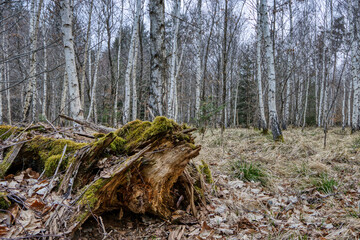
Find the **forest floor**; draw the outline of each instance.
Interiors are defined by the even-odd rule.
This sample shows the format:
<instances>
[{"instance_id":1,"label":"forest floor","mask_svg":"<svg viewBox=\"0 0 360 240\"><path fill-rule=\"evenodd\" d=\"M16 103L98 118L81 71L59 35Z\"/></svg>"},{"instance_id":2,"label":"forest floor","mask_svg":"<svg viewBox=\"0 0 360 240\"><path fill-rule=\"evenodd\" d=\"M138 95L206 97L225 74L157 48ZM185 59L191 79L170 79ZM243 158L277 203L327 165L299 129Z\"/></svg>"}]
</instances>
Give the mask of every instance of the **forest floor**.
<instances>
[{"instance_id":1,"label":"forest floor","mask_svg":"<svg viewBox=\"0 0 360 240\"><path fill-rule=\"evenodd\" d=\"M107 239L358 239L360 235L360 133L350 134L349 130L343 131L339 128L331 129L328 134L327 147L323 147L323 130L316 128L307 128L303 132L299 129L290 129L283 132L285 143L273 142L271 135L262 135L259 131L251 129L227 129L224 136L225 144L221 144L219 131L208 131L203 139L197 135L196 144L202 145L202 149L195 162L205 160L210 166L214 183L209 187L208 196L209 202L206 208L199 209L198 220L192 218L176 224L168 222L149 216L125 216L119 221L117 211L103 215L104 224L109 235ZM79 232L79 238L99 239L102 233L101 228L94 228L95 220L89 220Z\"/></svg>"}]
</instances>

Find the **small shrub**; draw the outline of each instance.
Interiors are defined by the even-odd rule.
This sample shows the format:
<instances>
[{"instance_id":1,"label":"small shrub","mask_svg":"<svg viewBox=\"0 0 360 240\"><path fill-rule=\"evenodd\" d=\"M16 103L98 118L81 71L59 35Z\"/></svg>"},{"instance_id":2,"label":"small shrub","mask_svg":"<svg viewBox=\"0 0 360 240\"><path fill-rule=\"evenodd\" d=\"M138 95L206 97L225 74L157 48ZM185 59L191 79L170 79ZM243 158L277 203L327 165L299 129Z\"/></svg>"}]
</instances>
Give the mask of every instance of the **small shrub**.
<instances>
[{"instance_id":1,"label":"small shrub","mask_svg":"<svg viewBox=\"0 0 360 240\"><path fill-rule=\"evenodd\" d=\"M355 138L352 144L352 148L355 150L359 149L360 147L360 136L359 138Z\"/></svg>"},{"instance_id":2,"label":"small shrub","mask_svg":"<svg viewBox=\"0 0 360 240\"><path fill-rule=\"evenodd\" d=\"M334 192L335 189L338 184L336 180L331 178L329 178L327 174L321 174L319 178L319 179L314 181L314 184L317 188L317 190L323 193L328 194Z\"/></svg>"},{"instance_id":3,"label":"small shrub","mask_svg":"<svg viewBox=\"0 0 360 240\"><path fill-rule=\"evenodd\" d=\"M250 182L251 181L257 182L261 182L262 185L266 185L267 176L264 171L264 170L261 169L259 165L255 165L252 163L248 163L244 161L241 160L237 160L230 164L230 169L232 176L244 181Z\"/></svg>"}]
</instances>

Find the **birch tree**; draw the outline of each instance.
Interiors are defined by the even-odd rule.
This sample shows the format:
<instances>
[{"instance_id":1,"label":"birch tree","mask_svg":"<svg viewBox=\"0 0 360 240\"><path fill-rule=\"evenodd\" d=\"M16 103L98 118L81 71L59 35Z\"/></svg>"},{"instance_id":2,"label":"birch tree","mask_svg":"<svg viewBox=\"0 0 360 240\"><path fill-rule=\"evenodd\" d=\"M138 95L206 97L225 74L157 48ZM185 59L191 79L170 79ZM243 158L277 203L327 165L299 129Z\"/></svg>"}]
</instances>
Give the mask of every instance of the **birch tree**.
<instances>
[{"instance_id":1,"label":"birch tree","mask_svg":"<svg viewBox=\"0 0 360 240\"><path fill-rule=\"evenodd\" d=\"M100 58L102 42L103 38L102 37L102 29L99 21L98 25L98 29L97 33L98 35L97 50L96 54L94 70L94 75L91 90L91 94L89 111L86 119L88 122L89 118L90 120L91 114L93 114L94 120L94 122L97 122L97 112L96 99L96 95L98 76L98 71Z\"/></svg>"},{"instance_id":2,"label":"birch tree","mask_svg":"<svg viewBox=\"0 0 360 240\"><path fill-rule=\"evenodd\" d=\"M42 28L43 42L44 52L43 50L44 57L43 55L44 61L44 65L43 84L43 95L42 110L42 114L46 119L47 115L46 113L47 107L47 80L48 82L47 75L47 55L46 36L46 31L45 20L43 20ZM45 19L45 16L44 17Z\"/></svg>"},{"instance_id":3,"label":"birch tree","mask_svg":"<svg viewBox=\"0 0 360 240\"><path fill-rule=\"evenodd\" d=\"M200 106L200 97L201 83L202 75L201 77L202 72L201 59L201 53L202 33L202 16L201 12L202 0L198 0L197 3L196 24L198 29L196 33L196 46L195 44L196 64L195 62L196 67L195 92L195 114L197 120L199 116Z\"/></svg>"},{"instance_id":4,"label":"birch tree","mask_svg":"<svg viewBox=\"0 0 360 240\"><path fill-rule=\"evenodd\" d=\"M141 10L142 8L142 2L141 0L137 0L136 21L136 29L134 47L134 52L132 68L132 120L138 119L137 118L137 104L138 100L137 89L137 66L139 47L140 26L140 17L142 14Z\"/></svg>"},{"instance_id":5,"label":"birch tree","mask_svg":"<svg viewBox=\"0 0 360 240\"><path fill-rule=\"evenodd\" d=\"M353 101L352 122L352 127L351 125L352 132L357 131L359 127L358 123L359 117L359 96L360 92L359 75L358 77L359 69L359 59L358 52L359 44L358 46L359 41L357 31L358 31L356 22L358 21L357 17L358 5L357 1L349 1L349 5L350 11L349 10L350 21L349 25L351 37L351 50L350 48L351 54L352 78L354 93Z\"/></svg>"},{"instance_id":6,"label":"birch tree","mask_svg":"<svg viewBox=\"0 0 360 240\"><path fill-rule=\"evenodd\" d=\"M163 115L163 86L165 82L165 19L164 4L164 0L150 0L149 3L150 27L150 69L150 81L149 98L148 105L151 117L152 118L159 115Z\"/></svg>"},{"instance_id":7,"label":"birch tree","mask_svg":"<svg viewBox=\"0 0 360 240\"><path fill-rule=\"evenodd\" d=\"M88 55L89 49L90 51L89 45L91 33L91 23L93 7L93 0L90 1L89 12L88 21L86 35L86 39L84 48L85 50L84 55L83 66L81 69L81 77L80 90L81 97L80 95L81 101L81 105L84 110L85 108L85 81L86 71L85 71L87 63Z\"/></svg>"},{"instance_id":8,"label":"birch tree","mask_svg":"<svg viewBox=\"0 0 360 240\"><path fill-rule=\"evenodd\" d=\"M30 111L30 107L32 109L31 119L35 120L36 116L36 70L37 63L36 54L38 35L39 22L42 4L44 0L39 0L39 2L36 0L32 0L30 8L30 28L29 32L30 38L30 52L31 50L30 59L29 80L26 88L24 108L23 111L23 121L26 121Z\"/></svg>"},{"instance_id":9,"label":"birch tree","mask_svg":"<svg viewBox=\"0 0 360 240\"><path fill-rule=\"evenodd\" d=\"M175 108L177 108L176 99L175 93L177 85L176 76L176 68L178 49L178 36L179 28L180 8L180 4L181 4L180 0L174 0L173 4L174 4L173 14L175 15L174 17L172 47L171 57L170 70L170 75L169 86L168 97L167 114L169 118L175 119Z\"/></svg>"},{"instance_id":10,"label":"birch tree","mask_svg":"<svg viewBox=\"0 0 360 240\"><path fill-rule=\"evenodd\" d=\"M114 112L113 125L116 126L117 126L118 122L118 117L117 119L118 113L118 102L119 88L120 76L121 58L121 53L122 35L123 19L124 1L125 0L121 0L121 4L120 23L118 39L118 43L117 62L117 77L115 94L114 107Z\"/></svg>"},{"instance_id":11,"label":"birch tree","mask_svg":"<svg viewBox=\"0 0 360 240\"><path fill-rule=\"evenodd\" d=\"M79 87L76 65L75 57L74 44L74 40L72 30L72 24L73 4L71 0L60 0L60 10L62 22L62 27L63 39L65 58L65 66L68 78L69 86L70 116L76 119L83 119L83 110L81 106Z\"/></svg>"},{"instance_id":12,"label":"birch tree","mask_svg":"<svg viewBox=\"0 0 360 240\"><path fill-rule=\"evenodd\" d=\"M267 123L265 115L265 111L263 98L262 81L261 59L261 42L262 36L261 31L262 31L260 23L261 23L260 17L260 5L258 0L257 3L258 7L257 22L257 28L256 35L257 33L256 57L257 75L256 75L258 90L259 111L260 112L259 127L266 134L268 129L267 127Z\"/></svg>"},{"instance_id":13,"label":"birch tree","mask_svg":"<svg viewBox=\"0 0 360 240\"><path fill-rule=\"evenodd\" d=\"M123 119L123 124L127 123L130 119L130 115L131 111L130 107L131 101L131 83L130 78L136 76L136 62L135 57L137 58L138 47L139 31L139 24L141 5L141 1L137 0L137 9L136 14L133 25L133 29L130 44L130 46L128 58L126 71L125 76L125 89ZM133 79L132 84L133 82L133 94L134 92L134 88L136 92L136 80ZM135 89L134 87L135 84Z\"/></svg>"},{"instance_id":14,"label":"birch tree","mask_svg":"<svg viewBox=\"0 0 360 240\"><path fill-rule=\"evenodd\" d=\"M270 36L270 32L268 19L267 4L267 0L260 0L260 11L262 23L262 32L265 41L266 57L268 69L268 85L269 83L268 92L268 99L270 124L272 132L273 137L274 141L283 140L282 133L279 124L276 105L276 84L275 71L274 54L273 49L272 40Z\"/></svg>"}]
</instances>

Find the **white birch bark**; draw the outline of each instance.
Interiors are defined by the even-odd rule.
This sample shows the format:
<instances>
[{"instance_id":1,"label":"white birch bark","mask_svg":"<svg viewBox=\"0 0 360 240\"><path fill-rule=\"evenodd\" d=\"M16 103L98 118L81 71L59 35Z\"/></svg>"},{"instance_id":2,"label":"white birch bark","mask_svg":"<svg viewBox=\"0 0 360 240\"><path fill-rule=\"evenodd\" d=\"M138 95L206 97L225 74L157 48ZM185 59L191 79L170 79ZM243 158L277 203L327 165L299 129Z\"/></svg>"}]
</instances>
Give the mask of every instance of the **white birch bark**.
<instances>
[{"instance_id":1,"label":"white birch bark","mask_svg":"<svg viewBox=\"0 0 360 240\"><path fill-rule=\"evenodd\" d=\"M292 4L292 0L290 0L289 3L289 12L290 30L288 42L289 42L288 52L287 59L288 62L287 71L286 94L285 101L284 118L282 123L284 131L287 127L289 119L290 102L290 98L292 82L293 61L293 55L294 47L292 43L293 43L293 23Z\"/></svg>"},{"instance_id":2,"label":"white birch bark","mask_svg":"<svg viewBox=\"0 0 360 240\"><path fill-rule=\"evenodd\" d=\"M265 41L266 56L268 67L268 72L269 90L268 94L269 108L270 123L274 141L275 140L283 140L282 133L279 124L276 105L276 88L275 69L274 56L272 44L272 40L270 36L269 22L268 18L267 5L267 0L261 0L260 2L261 4L260 9L261 7L262 31Z\"/></svg>"},{"instance_id":3,"label":"white birch bark","mask_svg":"<svg viewBox=\"0 0 360 240\"><path fill-rule=\"evenodd\" d=\"M176 101L174 94L175 93L175 89L177 85L176 78L176 68L178 48L178 36L179 28L180 6L180 0L174 0L174 5L173 14L175 15L174 19L173 32L171 60L170 67L170 73L169 88L168 93L167 112L168 118L175 119L175 111L174 107L175 107L174 101Z\"/></svg>"},{"instance_id":4,"label":"white birch bark","mask_svg":"<svg viewBox=\"0 0 360 240\"><path fill-rule=\"evenodd\" d=\"M351 105L352 93L353 83L352 85L352 80L350 80L350 85L348 93L348 103L347 108L348 126L351 126Z\"/></svg>"},{"instance_id":5,"label":"white birch bark","mask_svg":"<svg viewBox=\"0 0 360 240\"><path fill-rule=\"evenodd\" d=\"M261 61L261 42L262 36L261 32L262 30L261 23L260 4L258 0L257 2L258 6L257 23L257 41L256 52L256 56L257 74L256 72L257 78L258 93L259 109L260 115L259 124L259 128L263 130L264 133L266 133L268 128L267 125L267 121L265 115L265 110L263 97L262 82Z\"/></svg>"},{"instance_id":6,"label":"white birch bark","mask_svg":"<svg viewBox=\"0 0 360 240\"><path fill-rule=\"evenodd\" d=\"M72 118L79 119L83 119L83 110L81 104L79 88L79 83L77 73L75 57L74 45L74 41L72 31L72 17L73 11L72 13L73 8L72 1L68 0L60 0L60 10L62 22L62 28L65 58L66 71L68 76L69 87L70 107L70 114Z\"/></svg>"},{"instance_id":7,"label":"white birch bark","mask_svg":"<svg viewBox=\"0 0 360 240\"><path fill-rule=\"evenodd\" d=\"M42 31L43 39L44 53L43 51L44 57L44 67L43 84L43 99L42 110L42 114L45 118L47 117L46 113L47 105L47 55L46 38L46 34L45 21L43 21Z\"/></svg>"},{"instance_id":8,"label":"white birch bark","mask_svg":"<svg viewBox=\"0 0 360 240\"><path fill-rule=\"evenodd\" d=\"M357 55L358 44L356 30L356 14L355 12L356 8L356 4L351 4L351 2L357 2L355 1L348 1L349 5L349 14L350 18L349 27L351 38L350 36L351 47L350 52L351 50L351 60L352 66L351 64L352 70L351 68L353 86L354 92L353 97L352 122L351 128L353 132L357 130L358 130L359 105L359 94L360 90L358 72L359 72Z\"/></svg>"},{"instance_id":9,"label":"white birch bark","mask_svg":"<svg viewBox=\"0 0 360 240\"><path fill-rule=\"evenodd\" d=\"M307 77L305 93L305 100L303 114L303 122L302 129L303 127L303 130L306 125L306 115L308 106L308 102L309 90L310 82L309 65L307 68Z\"/></svg>"},{"instance_id":10,"label":"white birch bark","mask_svg":"<svg viewBox=\"0 0 360 240\"><path fill-rule=\"evenodd\" d=\"M132 64L134 63L134 59L136 44L138 36L137 37L138 31L138 13L136 13L136 16L134 20L133 26L133 30L130 43L130 47L125 75L125 96L124 101L123 120L123 124L126 124L129 120L130 122L130 117L131 91L131 79L133 67Z\"/></svg>"},{"instance_id":11,"label":"white birch bark","mask_svg":"<svg viewBox=\"0 0 360 240\"><path fill-rule=\"evenodd\" d=\"M80 99L81 97L81 103L82 109L85 109L85 84L86 68L88 56L87 56L90 49L88 45L89 45L89 41L91 34L90 35L91 27L92 12L93 6L93 0L91 0L90 5L88 20L87 31L86 35L86 39L84 48L85 50L84 55L83 68L82 66L80 77L81 75L80 90L81 88L80 95L81 93Z\"/></svg>"},{"instance_id":12,"label":"white birch bark","mask_svg":"<svg viewBox=\"0 0 360 240\"><path fill-rule=\"evenodd\" d=\"M137 92L137 78L136 80L137 74L137 64L139 47L140 21L140 17L142 14L141 10L142 8L142 4L141 0L137 0L136 22L136 29L134 47L134 54L132 68L133 66L132 73L132 120L138 119L137 118L137 99L138 101Z\"/></svg>"},{"instance_id":13,"label":"white birch bark","mask_svg":"<svg viewBox=\"0 0 360 240\"><path fill-rule=\"evenodd\" d=\"M322 126L324 111L324 107L326 103L326 98L325 100L326 92L325 90L326 86L326 68L325 70L326 64L326 31L324 31L323 44L322 63L322 81L320 87L320 97L319 108L318 123L318 127ZM325 9L324 23L324 27L326 30L326 27L327 9Z\"/></svg>"},{"instance_id":14,"label":"white birch bark","mask_svg":"<svg viewBox=\"0 0 360 240\"><path fill-rule=\"evenodd\" d=\"M62 93L60 105L60 113L62 114L66 114L66 109L68 94L68 87L69 89L68 81L68 76L66 71L65 70L64 75L63 82ZM61 117L60 121L60 125L64 125L65 121Z\"/></svg>"},{"instance_id":15,"label":"white birch bark","mask_svg":"<svg viewBox=\"0 0 360 240\"><path fill-rule=\"evenodd\" d=\"M91 97L89 111L86 119L88 122L90 118L92 113L93 113L95 124L97 121L96 96L97 83L98 79L98 72L100 57L102 42L102 34L100 26L100 24L99 23L98 38L98 44L97 42L98 47L96 55L94 70L94 76L91 91Z\"/></svg>"},{"instance_id":16,"label":"white birch bark","mask_svg":"<svg viewBox=\"0 0 360 240\"><path fill-rule=\"evenodd\" d=\"M202 0L198 0L197 3L196 24L198 29L196 33L196 40L195 51L196 57L195 61L196 69L195 90L195 115L196 119L198 119L200 110L200 96L202 72L201 61L201 52L202 32L202 14L201 12Z\"/></svg>"},{"instance_id":17,"label":"white birch bark","mask_svg":"<svg viewBox=\"0 0 360 240\"><path fill-rule=\"evenodd\" d=\"M122 34L123 18L123 14L124 0L121 0L121 9L119 33L118 39L119 45L117 55L117 78L115 94L114 107L114 120L113 124L116 128L118 125L118 117L117 119L118 111L118 102L119 88L120 76L121 58L121 52Z\"/></svg>"},{"instance_id":18,"label":"white birch bark","mask_svg":"<svg viewBox=\"0 0 360 240\"><path fill-rule=\"evenodd\" d=\"M31 0L30 19L30 28L29 32L30 36L30 52L31 50L30 59L29 80L26 89L25 100L23 112L23 121L25 121L29 114L31 106L32 108L32 112L31 117L34 121L36 117L36 69L37 61L36 56L37 40L37 36L39 24L39 21L43 0L39 0L39 2L36 0Z\"/></svg>"},{"instance_id":19,"label":"white birch bark","mask_svg":"<svg viewBox=\"0 0 360 240\"><path fill-rule=\"evenodd\" d=\"M150 64L151 68L150 73L150 85L149 100L148 102L150 111L152 112L154 116L163 115L163 86L165 82L165 21L164 0L150 0L149 3L150 27L150 45L151 53Z\"/></svg>"},{"instance_id":20,"label":"white birch bark","mask_svg":"<svg viewBox=\"0 0 360 240\"><path fill-rule=\"evenodd\" d=\"M0 124L3 124L3 106L2 95L3 95L1 91L0 94ZM3 83L2 85L3 81L3 69L1 65L0 67L0 89L2 89Z\"/></svg>"},{"instance_id":21,"label":"white birch bark","mask_svg":"<svg viewBox=\"0 0 360 240\"><path fill-rule=\"evenodd\" d=\"M342 130L344 130L346 126L346 108L345 110L346 106L346 81L344 81L343 84L343 95L342 110Z\"/></svg>"}]
</instances>

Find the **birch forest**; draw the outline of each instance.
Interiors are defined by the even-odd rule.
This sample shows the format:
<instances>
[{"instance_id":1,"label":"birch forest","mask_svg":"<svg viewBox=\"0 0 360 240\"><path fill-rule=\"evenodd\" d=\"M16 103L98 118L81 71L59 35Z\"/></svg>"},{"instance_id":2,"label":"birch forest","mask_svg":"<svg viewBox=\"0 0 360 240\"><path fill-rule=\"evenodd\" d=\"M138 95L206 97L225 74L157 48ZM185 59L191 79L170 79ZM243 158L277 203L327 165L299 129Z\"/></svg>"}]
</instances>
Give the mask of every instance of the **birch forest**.
<instances>
[{"instance_id":1,"label":"birch forest","mask_svg":"<svg viewBox=\"0 0 360 240\"><path fill-rule=\"evenodd\" d=\"M7 239L299 239L359 239L360 232L360 0L16 0L0 0L0 237Z\"/></svg>"}]
</instances>

